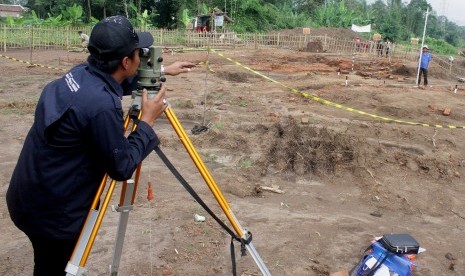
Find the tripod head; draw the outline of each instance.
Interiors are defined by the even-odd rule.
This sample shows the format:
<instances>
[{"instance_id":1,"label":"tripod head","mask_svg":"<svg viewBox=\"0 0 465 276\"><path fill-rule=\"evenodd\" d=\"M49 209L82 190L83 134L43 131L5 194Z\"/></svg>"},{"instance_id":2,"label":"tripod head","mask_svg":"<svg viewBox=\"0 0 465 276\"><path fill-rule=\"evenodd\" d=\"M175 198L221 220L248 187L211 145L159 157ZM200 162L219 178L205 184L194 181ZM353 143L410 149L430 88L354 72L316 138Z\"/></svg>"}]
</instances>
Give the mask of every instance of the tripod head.
<instances>
[{"instance_id":1,"label":"tripod head","mask_svg":"<svg viewBox=\"0 0 465 276\"><path fill-rule=\"evenodd\" d=\"M140 64L138 70L138 74L139 78L137 84L137 90L132 92L133 104L132 103L133 108L141 109L141 100L142 90L145 88L148 94L148 99L156 95L160 89L161 83L166 81L162 69L162 63L163 59L162 54L162 47L151 46L148 48L141 48L139 54L140 60Z\"/></svg>"}]
</instances>

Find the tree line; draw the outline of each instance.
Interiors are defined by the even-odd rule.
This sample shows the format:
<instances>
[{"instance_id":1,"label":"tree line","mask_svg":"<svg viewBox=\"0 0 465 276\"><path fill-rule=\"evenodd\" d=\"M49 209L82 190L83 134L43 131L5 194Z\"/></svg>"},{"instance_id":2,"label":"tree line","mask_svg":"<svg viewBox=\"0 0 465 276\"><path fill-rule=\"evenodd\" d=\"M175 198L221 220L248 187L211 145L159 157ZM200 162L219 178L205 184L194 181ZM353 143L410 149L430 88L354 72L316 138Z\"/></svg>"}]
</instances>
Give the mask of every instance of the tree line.
<instances>
[{"instance_id":1,"label":"tree line","mask_svg":"<svg viewBox=\"0 0 465 276\"><path fill-rule=\"evenodd\" d=\"M427 35L430 42L438 47L462 47L465 43L465 26L459 26L444 16L440 16L432 8L427 0L412 0L408 3L397 0L378 0L370 5L364 0L38 0L37 0L0 0L4 4L20 4L28 8L27 14L22 19L1 19L8 24L40 24L71 25L75 26L92 24L105 17L120 14L126 15L133 23L139 27L151 26L160 28L175 29L185 28L198 15L207 14L215 7L225 12L233 21L226 25L227 30L240 33L249 32L265 32L282 29L290 29L298 27L326 27L349 28L352 24L361 25L371 24L374 31L381 34L383 38L395 42L409 42L411 38L422 36L427 7L431 12L428 18Z\"/></svg>"}]
</instances>

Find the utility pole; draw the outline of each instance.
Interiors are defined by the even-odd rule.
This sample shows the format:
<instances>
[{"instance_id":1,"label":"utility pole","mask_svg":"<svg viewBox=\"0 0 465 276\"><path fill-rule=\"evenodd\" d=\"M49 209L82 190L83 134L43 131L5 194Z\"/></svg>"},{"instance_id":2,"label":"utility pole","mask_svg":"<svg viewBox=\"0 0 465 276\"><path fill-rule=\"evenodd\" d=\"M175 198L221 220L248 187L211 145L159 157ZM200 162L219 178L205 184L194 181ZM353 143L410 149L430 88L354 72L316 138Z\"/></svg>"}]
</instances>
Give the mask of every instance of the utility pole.
<instances>
[{"instance_id":1,"label":"utility pole","mask_svg":"<svg viewBox=\"0 0 465 276\"><path fill-rule=\"evenodd\" d=\"M425 37L427 24L429 12L429 7L428 7L426 12L424 28L423 34L421 47L420 50L420 54L418 62L418 69L417 74L416 85L420 86L419 85L419 80L420 70L422 55L422 50L424 46L425 41Z\"/></svg>"}]
</instances>

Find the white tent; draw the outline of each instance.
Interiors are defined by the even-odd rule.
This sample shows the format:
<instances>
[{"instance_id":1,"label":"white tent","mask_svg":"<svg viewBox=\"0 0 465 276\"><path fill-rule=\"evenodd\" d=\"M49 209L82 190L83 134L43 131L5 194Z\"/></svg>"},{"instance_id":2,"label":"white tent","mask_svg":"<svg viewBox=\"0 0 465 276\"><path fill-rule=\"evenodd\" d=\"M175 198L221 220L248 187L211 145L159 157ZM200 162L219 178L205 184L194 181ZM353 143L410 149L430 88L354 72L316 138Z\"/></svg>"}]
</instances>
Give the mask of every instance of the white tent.
<instances>
[{"instance_id":1,"label":"white tent","mask_svg":"<svg viewBox=\"0 0 465 276\"><path fill-rule=\"evenodd\" d=\"M351 29L356 32L368 33L371 32L371 24L363 26L359 26L354 24L353 23Z\"/></svg>"}]
</instances>

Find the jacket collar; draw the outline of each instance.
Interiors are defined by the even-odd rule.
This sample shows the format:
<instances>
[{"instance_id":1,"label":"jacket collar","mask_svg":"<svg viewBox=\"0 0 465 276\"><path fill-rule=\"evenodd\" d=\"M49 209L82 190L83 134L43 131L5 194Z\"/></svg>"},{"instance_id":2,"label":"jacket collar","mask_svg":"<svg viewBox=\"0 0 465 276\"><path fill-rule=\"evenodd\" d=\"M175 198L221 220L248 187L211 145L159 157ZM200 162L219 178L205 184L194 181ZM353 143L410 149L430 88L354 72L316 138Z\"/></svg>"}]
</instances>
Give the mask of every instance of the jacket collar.
<instances>
[{"instance_id":1,"label":"jacket collar","mask_svg":"<svg viewBox=\"0 0 465 276\"><path fill-rule=\"evenodd\" d=\"M121 100L123 96L123 92L124 92L122 87L111 75L107 73L102 71L93 65L92 64L88 64L88 70L92 75L96 76L104 81L107 85L110 91L111 91L117 95Z\"/></svg>"}]
</instances>

